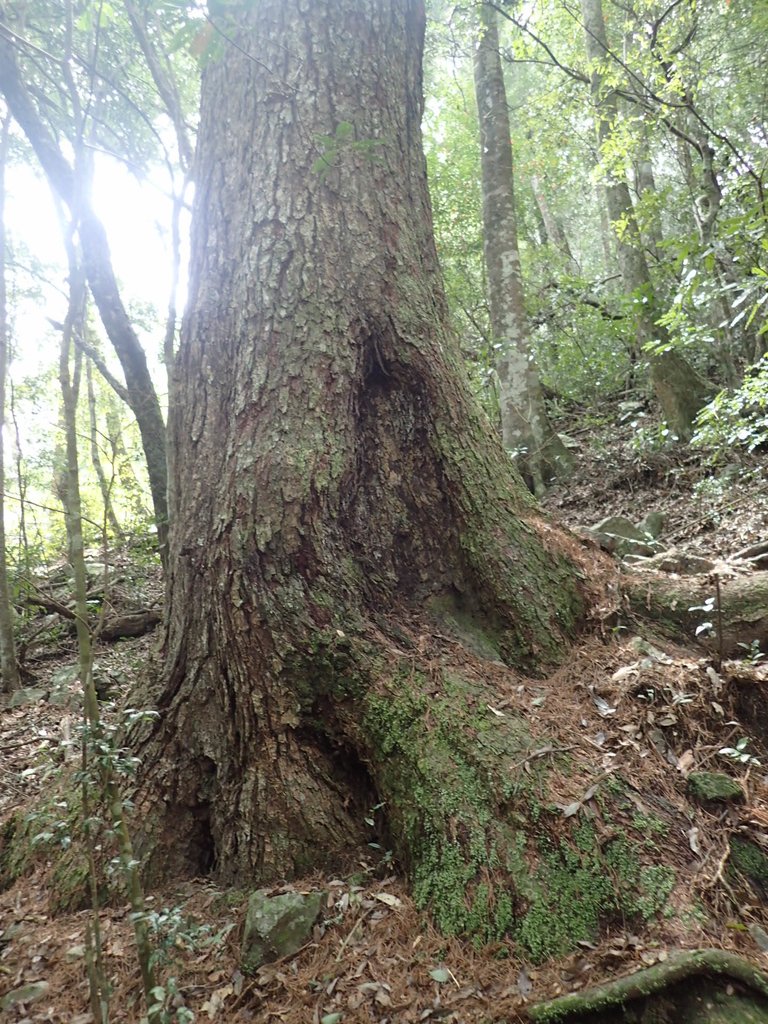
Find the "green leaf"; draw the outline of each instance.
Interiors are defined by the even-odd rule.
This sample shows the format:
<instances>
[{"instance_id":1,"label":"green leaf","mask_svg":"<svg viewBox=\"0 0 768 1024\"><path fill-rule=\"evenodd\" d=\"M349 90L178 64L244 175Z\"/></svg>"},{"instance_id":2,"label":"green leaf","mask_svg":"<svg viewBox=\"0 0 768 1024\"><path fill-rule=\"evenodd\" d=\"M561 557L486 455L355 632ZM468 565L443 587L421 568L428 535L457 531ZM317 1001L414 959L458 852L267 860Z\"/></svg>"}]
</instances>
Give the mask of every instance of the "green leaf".
<instances>
[{"instance_id":1,"label":"green leaf","mask_svg":"<svg viewBox=\"0 0 768 1024\"><path fill-rule=\"evenodd\" d=\"M330 170L333 165L333 159L327 155L323 155L313 162L311 168L312 172L323 176Z\"/></svg>"},{"instance_id":2,"label":"green leaf","mask_svg":"<svg viewBox=\"0 0 768 1024\"><path fill-rule=\"evenodd\" d=\"M449 981L450 977L450 972L445 968L435 968L428 971L433 980L439 983L444 983Z\"/></svg>"}]
</instances>

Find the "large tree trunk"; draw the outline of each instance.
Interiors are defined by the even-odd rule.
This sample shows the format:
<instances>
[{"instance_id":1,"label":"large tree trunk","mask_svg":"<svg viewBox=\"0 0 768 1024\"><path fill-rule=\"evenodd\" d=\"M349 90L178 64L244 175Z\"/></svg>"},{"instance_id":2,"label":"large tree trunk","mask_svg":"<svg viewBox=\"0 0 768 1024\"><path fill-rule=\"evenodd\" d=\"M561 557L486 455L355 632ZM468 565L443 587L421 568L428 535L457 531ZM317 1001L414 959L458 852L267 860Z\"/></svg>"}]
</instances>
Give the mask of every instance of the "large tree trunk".
<instances>
[{"instance_id":1,"label":"large tree trunk","mask_svg":"<svg viewBox=\"0 0 768 1024\"><path fill-rule=\"evenodd\" d=\"M549 421L534 354L531 347L525 304L518 241L513 178L513 158L508 107L500 54L496 11L484 4L480 10L480 34L474 55L474 76L480 132L483 208L484 249L492 334L499 351L497 363L502 431L505 447L516 454L528 482L535 493L542 494L554 478L567 476L572 466L572 458Z\"/></svg>"},{"instance_id":2,"label":"large tree trunk","mask_svg":"<svg viewBox=\"0 0 768 1024\"><path fill-rule=\"evenodd\" d=\"M138 796L153 875L211 870L224 880L270 879L337 863L371 835L363 821L372 804L385 802L386 832L422 900L440 905L441 923L458 931L471 920L467 886L519 859L521 837L505 818L510 789L498 765L518 760L527 730L512 717L495 719L492 746L476 744L494 699L493 666L473 678L433 661L429 649L433 632L453 651L462 636L493 660L538 670L557 661L583 615L580 585L562 546L570 543L540 517L512 464L470 395L448 319L435 253L421 139L423 6L420 0L260 0L230 33L235 43L205 70L196 178L190 300L176 367L170 426L175 452L165 671L156 695L160 718L142 743L144 772Z\"/></svg>"}]
</instances>

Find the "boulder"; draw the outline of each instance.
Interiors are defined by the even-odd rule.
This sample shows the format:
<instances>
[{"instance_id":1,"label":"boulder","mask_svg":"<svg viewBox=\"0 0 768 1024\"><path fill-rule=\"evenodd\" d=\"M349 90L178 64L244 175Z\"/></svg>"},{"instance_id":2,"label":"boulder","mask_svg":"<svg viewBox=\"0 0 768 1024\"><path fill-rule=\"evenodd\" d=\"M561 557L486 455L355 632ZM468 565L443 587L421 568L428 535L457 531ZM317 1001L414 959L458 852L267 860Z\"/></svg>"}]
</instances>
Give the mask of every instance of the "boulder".
<instances>
[{"instance_id":1,"label":"boulder","mask_svg":"<svg viewBox=\"0 0 768 1024\"><path fill-rule=\"evenodd\" d=\"M241 950L241 962L245 973L252 973L260 966L297 952L307 941L326 899L326 893L319 891L310 893L290 892L271 896L268 890L257 890L249 898Z\"/></svg>"},{"instance_id":2,"label":"boulder","mask_svg":"<svg viewBox=\"0 0 768 1024\"><path fill-rule=\"evenodd\" d=\"M10 707L15 708L30 704L37 704L42 700L47 700L49 695L49 689L35 688L32 687L15 690L12 694L10 700Z\"/></svg>"},{"instance_id":3,"label":"boulder","mask_svg":"<svg viewBox=\"0 0 768 1024\"><path fill-rule=\"evenodd\" d=\"M601 547L619 557L623 557L630 554L635 555L652 556L655 550L646 534L625 517L617 516L609 516L590 528L589 532Z\"/></svg>"},{"instance_id":4,"label":"boulder","mask_svg":"<svg viewBox=\"0 0 768 1024\"><path fill-rule=\"evenodd\" d=\"M22 1005L27 1005L43 998L48 994L50 987L48 982L44 981L39 981L26 984L10 991L0 999L0 1009L4 1012L9 1011L13 1008Z\"/></svg>"},{"instance_id":5,"label":"boulder","mask_svg":"<svg viewBox=\"0 0 768 1024\"><path fill-rule=\"evenodd\" d=\"M665 517L662 512L654 510L648 513L638 524L638 528L648 537L655 540L661 535L665 524Z\"/></svg>"}]
</instances>

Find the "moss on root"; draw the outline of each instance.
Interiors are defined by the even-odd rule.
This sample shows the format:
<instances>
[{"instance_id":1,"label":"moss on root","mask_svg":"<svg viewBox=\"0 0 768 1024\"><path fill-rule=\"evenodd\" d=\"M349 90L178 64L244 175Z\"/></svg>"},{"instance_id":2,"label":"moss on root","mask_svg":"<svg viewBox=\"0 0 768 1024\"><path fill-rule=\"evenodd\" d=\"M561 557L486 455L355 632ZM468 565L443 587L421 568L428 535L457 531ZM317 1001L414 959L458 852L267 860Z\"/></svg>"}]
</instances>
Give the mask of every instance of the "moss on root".
<instances>
[{"instance_id":1,"label":"moss on root","mask_svg":"<svg viewBox=\"0 0 768 1024\"><path fill-rule=\"evenodd\" d=\"M528 1016L537 1024L628 1024L635 1022L666 1024L760 1024L768 1019L768 977L747 961L729 952L705 949L682 952L666 961L607 983L528 1007Z\"/></svg>"},{"instance_id":2,"label":"moss on root","mask_svg":"<svg viewBox=\"0 0 768 1024\"><path fill-rule=\"evenodd\" d=\"M568 952L580 941L594 941L602 924L615 919L649 919L663 909L676 881L672 868L642 862L649 852L646 829L629 824L626 831L616 831L608 844L602 844L592 823L576 817L567 836L554 841L541 807L546 789L546 768L540 758L529 773L519 769L531 752L532 742L526 722L507 713L502 718L491 714L479 688L455 672L444 671L432 684L423 674L403 665L387 693L369 693L365 699L364 727L375 750L376 786L388 803L395 851L410 872L416 904L430 909L438 927L447 934L466 934L484 943L510 935L537 961Z\"/></svg>"},{"instance_id":3,"label":"moss on root","mask_svg":"<svg viewBox=\"0 0 768 1024\"><path fill-rule=\"evenodd\" d=\"M533 876L535 894L513 933L515 937L536 962L568 953L578 942L596 941L601 925L615 918L647 920L663 909L674 885L676 875L672 869L662 866L643 866L636 852L637 844L624 835L619 835L602 848L592 823L580 822L573 829L570 839L555 845L542 838L539 845L540 860Z\"/></svg>"},{"instance_id":4,"label":"moss on root","mask_svg":"<svg viewBox=\"0 0 768 1024\"><path fill-rule=\"evenodd\" d=\"M429 906L439 928L447 934L471 934L486 942L509 932L514 918L513 887L499 889L493 879L509 873L522 876L527 869L523 858L524 834L499 811L499 766L519 761L529 748L530 738L524 722L510 717L493 720L477 688L456 673L446 674L435 688L423 674L403 665L388 694L369 694L366 699L364 727L376 749L380 775L376 785L389 802L398 853L411 873L415 898L419 906ZM500 788L510 796L514 787L512 779Z\"/></svg>"}]
</instances>

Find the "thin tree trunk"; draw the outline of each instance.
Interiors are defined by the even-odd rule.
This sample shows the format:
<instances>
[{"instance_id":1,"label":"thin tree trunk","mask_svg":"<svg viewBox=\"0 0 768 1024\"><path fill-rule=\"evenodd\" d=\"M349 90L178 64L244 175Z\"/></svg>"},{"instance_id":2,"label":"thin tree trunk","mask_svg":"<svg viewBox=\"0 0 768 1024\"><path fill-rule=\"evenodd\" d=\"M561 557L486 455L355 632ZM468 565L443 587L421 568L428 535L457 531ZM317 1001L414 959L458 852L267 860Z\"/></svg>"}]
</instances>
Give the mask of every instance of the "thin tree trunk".
<instances>
[{"instance_id":1,"label":"thin tree trunk","mask_svg":"<svg viewBox=\"0 0 768 1024\"><path fill-rule=\"evenodd\" d=\"M605 185L608 214L612 224L621 226L616 242L624 289L632 298L636 333L636 356L647 351L652 384L665 418L676 434L684 440L690 437L695 416L706 400L708 391L707 385L680 354L668 347L669 340L664 329L656 323L659 315L654 289L641 241L625 175L612 171ZM601 150L610 143L619 114L617 94L604 74L603 65L609 52L601 0L582 0L587 52L591 65L591 87L598 140ZM653 342L655 347L649 351L648 344Z\"/></svg>"},{"instance_id":2,"label":"thin tree trunk","mask_svg":"<svg viewBox=\"0 0 768 1024\"><path fill-rule=\"evenodd\" d=\"M609 276L613 272L616 262L616 255L615 251L617 242L615 235L612 229L608 211L608 203L605 185L599 182L594 185L595 197L598 204L600 224L600 236L605 272L605 276Z\"/></svg>"},{"instance_id":3,"label":"thin tree trunk","mask_svg":"<svg viewBox=\"0 0 768 1024\"><path fill-rule=\"evenodd\" d=\"M0 689L9 692L19 688L21 681L17 661L13 627L14 615L11 603L6 550L5 517L5 403L7 370L9 361L9 335L6 280L6 269L8 257L5 228L5 174L9 147L10 113L6 113L0 126L0 671L2 675Z\"/></svg>"},{"instance_id":4,"label":"thin tree trunk","mask_svg":"<svg viewBox=\"0 0 768 1024\"><path fill-rule=\"evenodd\" d=\"M73 336L83 330L86 305L86 287L79 261L70 259L70 302L66 320L63 326L60 346L59 377L62 399L61 421L64 445L62 475L65 481L62 494L69 547L69 558L74 580L75 617L78 645L80 678L85 690L91 667L91 642L87 596L87 578L85 564L79 475L76 420L81 374L79 363L82 359L81 353L75 348L75 364L72 368Z\"/></svg>"},{"instance_id":5,"label":"thin tree trunk","mask_svg":"<svg viewBox=\"0 0 768 1024\"><path fill-rule=\"evenodd\" d=\"M70 562L73 572L79 676L83 690L84 713L82 749L82 799L92 901L88 946L92 1007L99 1007L97 1020L107 1022L109 988L101 955L102 943L96 898L98 890L92 832L92 819L101 801L115 837L131 908L137 953L147 1009L154 1007L158 1000L152 994L156 984L144 897L138 867L126 821L124 805L117 785L109 748L110 742L102 727L93 673L92 641L89 618L77 436L77 413L83 353L74 343L75 335L83 337L86 322L87 292L81 263L70 235L68 242L70 289L70 302L62 333L59 368L66 458L65 514ZM100 790L95 795L91 788L95 780ZM69 365L74 349L74 369Z\"/></svg>"},{"instance_id":6,"label":"thin tree trunk","mask_svg":"<svg viewBox=\"0 0 768 1024\"><path fill-rule=\"evenodd\" d=\"M89 436L91 461L96 474L102 499L105 519L116 541L123 540L123 533L114 510L111 493L112 483L107 481L99 452L96 398L93 381L92 365L90 359L86 359L86 380L89 416Z\"/></svg>"},{"instance_id":7,"label":"thin tree trunk","mask_svg":"<svg viewBox=\"0 0 768 1024\"><path fill-rule=\"evenodd\" d=\"M535 201L540 214L545 233L545 241L554 248L560 251L565 258L567 273L577 277L580 273L580 269L571 249L567 236L560 220L553 211L549 203L545 184L539 176L535 174L530 178Z\"/></svg>"},{"instance_id":8,"label":"thin tree trunk","mask_svg":"<svg viewBox=\"0 0 768 1024\"><path fill-rule=\"evenodd\" d=\"M39 116L19 74L14 47L7 37L0 34L0 88L14 117L24 132L34 151L53 190L72 212L76 204L81 212L78 227L88 283L109 339L119 359L125 378L125 390L121 392L136 417L146 461L158 535L158 546L165 562L167 553L167 473L165 443L165 428L159 402L149 372L145 354L123 304L112 265L109 247L104 228L87 201L76 200L78 189L73 169Z\"/></svg>"},{"instance_id":9,"label":"thin tree trunk","mask_svg":"<svg viewBox=\"0 0 768 1024\"><path fill-rule=\"evenodd\" d=\"M173 125L176 138L179 162L185 175L188 173L193 157L193 144L188 126L185 122L180 92L174 74L170 58L155 44L155 37L147 21L147 10L138 5L132 0L124 0L124 7L131 23L134 35L142 51L151 75L169 118Z\"/></svg>"},{"instance_id":10,"label":"thin tree trunk","mask_svg":"<svg viewBox=\"0 0 768 1024\"><path fill-rule=\"evenodd\" d=\"M714 259L713 276L718 286L709 309L708 322L716 338L716 352L725 383L730 386L736 386L739 377L735 359L735 353L750 361L756 350L754 333L741 331L745 343L738 344L729 325L733 315L725 295L726 286L738 282L723 245L718 245L715 235L715 229L722 202L722 193L714 166L714 152L706 135L694 126L688 133L697 141L700 166L697 172L694 168L690 145L678 140L678 157L691 197L692 215L703 251L710 251Z\"/></svg>"},{"instance_id":11,"label":"thin tree trunk","mask_svg":"<svg viewBox=\"0 0 768 1024\"><path fill-rule=\"evenodd\" d=\"M492 335L499 352L497 366L502 432L505 448L516 453L526 479L535 493L542 494L552 479L568 475L572 458L549 421L530 339L525 306L518 242L514 195L513 160L508 109L501 61L495 10L485 5L480 8L481 34L475 49L474 73L480 130L485 261L488 286Z\"/></svg>"},{"instance_id":12,"label":"thin tree trunk","mask_svg":"<svg viewBox=\"0 0 768 1024\"><path fill-rule=\"evenodd\" d=\"M27 506L26 497L28 482L24 472L24 461L21 446L21 435L19 421L16 412L15 391L11 381L10 398L10 412L14 433L14 459L15 481L17 489L19 505L19 562L23 570L23 578L28 581L32 577L33 573L27 525ZM29 586L26 582L22 588L28 592Z\"/></svg>"},{"instance_id":13,"label":"thin tree trunk","mask_svg":"<svg viewBox=\"0 0 768 1024\"><path fill-rule=\"evenodd\" d=\"M657 194L653 162L649 154L645 153L635 161L635 183L638 199L645 199L647 204L651 208L646 211L644 222L644 228L642 233L645 237L647 248L655 261L659 261L663 239L662 226ZM649 148L650 140L647 135L642 142L645 149Z\"/></svg>"}]
</instances>

